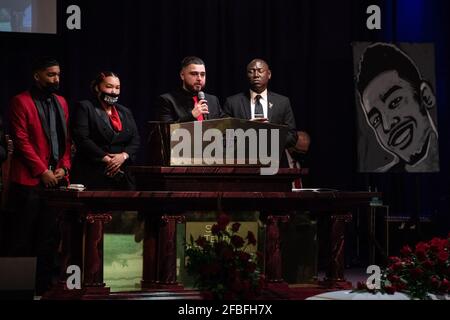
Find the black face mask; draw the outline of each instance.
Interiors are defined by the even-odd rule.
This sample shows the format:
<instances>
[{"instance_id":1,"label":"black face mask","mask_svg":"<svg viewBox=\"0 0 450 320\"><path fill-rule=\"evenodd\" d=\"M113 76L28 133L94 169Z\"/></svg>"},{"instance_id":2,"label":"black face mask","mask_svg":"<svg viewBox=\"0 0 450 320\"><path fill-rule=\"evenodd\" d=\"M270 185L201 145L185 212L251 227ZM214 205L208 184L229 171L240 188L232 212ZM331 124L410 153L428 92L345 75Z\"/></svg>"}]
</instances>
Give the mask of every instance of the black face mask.
<instances>
[{"instance_id":1,"label":"black face mask","mask_svg":"<svg viewBox=\"0 0 450 320\"><path fill-rule=\"evenodd\" d=\"M108 105L113 105L118 102L119 96L118 94L114 94L102 92L100 92L100 100L104 102Z\"/></svg>"},{"instance_id":2,"label":"black face mask","mask_svg":"<svg viewBox=\"0 0 450 320\"><path fill-rule=\"evenodd\" d=\"M41 89L45 92L49 94L51 94L56 93L59 89L59 84L48 83Z\"/></svg>"}]
</instances>

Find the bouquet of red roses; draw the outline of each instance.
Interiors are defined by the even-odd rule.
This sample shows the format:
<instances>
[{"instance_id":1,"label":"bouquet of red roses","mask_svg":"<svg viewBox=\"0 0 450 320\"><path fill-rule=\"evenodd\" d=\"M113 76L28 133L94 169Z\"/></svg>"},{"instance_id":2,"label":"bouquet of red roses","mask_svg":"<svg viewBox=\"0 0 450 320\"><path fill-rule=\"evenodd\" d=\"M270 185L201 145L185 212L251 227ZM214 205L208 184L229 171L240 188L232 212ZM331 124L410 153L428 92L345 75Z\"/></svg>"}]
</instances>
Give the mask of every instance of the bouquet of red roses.
<instances>
[{"instance_id":1,"label":"bouquet of red roses","mask_svg":"<svg viewBox=\"0 0 450 320\"><path fill-rule=\"evenodd\" d=\"M195 277L195 286L210 298L231 300L240 299L253 299L260 295L264 281L259 269L258 263L261 256L258 252L254 253L247 252L248 246L256 246L256 240L255 235L249 230L245 239L237 234L241 225L238 223L234 223L229 227L230 220L226 214L219 215L217 223L212 226L213 242L207 241L206 237L200 236L194 241L192 236L186 249L187 265L186 267L189 274Z\"/></svg>"},{"instance_id":2,"label":"bouquet of red roses","mask_svg":"<svg viewBox=\"0 0 450 320\"><path fill-rule=\"evenodd\" d=\"M401 256L390 257L388 266L384 271L381 278L381 291L392 294L398 291L407 293L411 298L422 299L429 299L428 293L442 295L449 293L450 287L450 253L450 233L447 239L435 238L427 242L421 242L416 245L414 249L409 246L404 246L401 250ZM359 283L359 289L364 289L367 285Z\"/></svg>"}]
</instances>

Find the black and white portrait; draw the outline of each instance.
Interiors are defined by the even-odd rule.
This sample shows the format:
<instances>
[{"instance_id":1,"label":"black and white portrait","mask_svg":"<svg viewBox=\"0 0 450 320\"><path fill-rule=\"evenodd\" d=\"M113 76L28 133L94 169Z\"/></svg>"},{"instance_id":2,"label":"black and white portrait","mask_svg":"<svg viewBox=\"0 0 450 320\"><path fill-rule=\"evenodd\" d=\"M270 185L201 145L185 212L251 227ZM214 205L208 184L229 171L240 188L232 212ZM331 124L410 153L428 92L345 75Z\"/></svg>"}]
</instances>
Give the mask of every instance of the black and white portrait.
<instances>
[{"instance_id":1,"label":"black and white portrait","mask_svg":"<svg viewBox=\"0 0 450 320\"><path fill-rule=\"evenodd\" d=\"M434 58L434 48L432 44L402 44L396 45L385 43L353 43L356 98L358 141L358 172L439 172L439 159L435 85Z\"/></svg>"}]
</instances>

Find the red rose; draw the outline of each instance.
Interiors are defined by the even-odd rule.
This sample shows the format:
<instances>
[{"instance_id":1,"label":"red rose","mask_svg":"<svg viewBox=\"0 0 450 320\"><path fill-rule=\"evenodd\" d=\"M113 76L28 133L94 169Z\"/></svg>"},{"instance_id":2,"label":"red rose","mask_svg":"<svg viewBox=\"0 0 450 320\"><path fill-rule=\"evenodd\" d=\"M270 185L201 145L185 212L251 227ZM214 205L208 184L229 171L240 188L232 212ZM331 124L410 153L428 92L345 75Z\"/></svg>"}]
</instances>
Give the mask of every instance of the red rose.
<instances>
[{"instance_id":1,"label":"red rose","mask_svg":"<svg viewBox=\"0 0 450 320\"><path fill-rule=\"evenodd\" d=\"M256 239L254 234L252 233L254 232L248 231L247 238L245 239L247 239L249 244L256 246Z\"/></svg>"},{"instance_id":2,"label":"red rose","mask_svg":"<svg viewBox=\"0 0 450 320\"><path fill-rule=\"evenodd\" d=\"M388 258L390 262L390 263L395 264L393 263L401 262L401 259L399 257L395 256L392 256Z\"/></svg>"},{"instance_id":3,"label":"red rose","mask_svg":"<svg viewBox=\"0 0 450 320\"><path fill-rule=\"evenodd\" d=\"M391 267L393 271L397 271L401 269L402 269L403 265L404 264L400 261L397 262L391 266Z\"/></svg>"},{"instance_id":4,"label":"red rose","mask_svg":"<svg viewBox=\"0 0 450 320\"><path fill-rule=\"evenodd\" d=\"M196 244L202 248L204 248L207 243L207 241L205 237L201 236L195 241L196 243Z\"/></svg>"},{"instance_id":5,"label":"red rose","mask_svg":"<svg viewBox=\"0 0 450 320\"><path fill-rule=\"evenodd\" d=\"M431 260L427 259L427 260L422 263L424 264L422 264L424 268L428 269L432 269L434 266L433 262Z\"/></svg>"},{"instance_id":6,"label":"red rose","mask_svg":"<svg viewBox=\"0 0 450 320\"><path fill-rule=\"evenodd\" d=\"M410 273L413 278L416 279L420 278L424 273L424 271L420 268L415 268L411 270L410 269Z\"/></svg>"},{"instance_id":7,"label":"red rose","mask_svg":"<svg viewBox=\"0 0 450 320\"><path fill-rule=\"evenodd\" d=\"M218 235L221 229L220 229L219 225L215 224L214 224L211 229L212 234L214 235Z\"/></svg>"},{"instance_id":8,"label":"red rose","mask_svg":"<svg viewBox=\"0 0 450 320\"><path fill-rule=\"evenodd\" d=\"M398 275L392 274L388 276L388 280L392 283L396 283L400 281L400 277Z\"/></svg>"},{"instance_id":9,"label":"red rose","mask_svg":"<svg viewBox=\"0 0 450 320\"><path fill-rule=\"evenodd\" d=\"M232 232L238 232L240 228L241 224L236 222L236 223L233 224L231 228Z\"/></svg>"},{"instance_id":10,"label":"red rose","mask_svg":"<svg viewBox=\"0 0 450 320\"><path fill-rule=\"evenodd\" d=\"M443 250L438 253L438 261L442 263L445 263L449 258L449 253Z\"/></svg>"},{"instance_id":11,"label":"red rose","mask_svg":"<svg viewBox=\"0 0 450 320\"><path fill-rule=\"evenodd\" d=\"M433 238L430 242L430 246L431 250L435 251L437 251L435 252L444 250L444 248L448 245L448 241L447 239Z\"/></svg>"},{"instance_id":12,"label":"red rose","mask_svg":"<svg viewBox=\"0 0 450 320\"><path fill-rule=\"evenodd\" d=\"M225 231L226 228L230 221L230 219L228 215L221 213L223 214L220 214L217 221L218 221L218 226L221 231Z\"/></svg>"},{"instance_id":13,"label":"red rose","mask_svg":"<svg viewBox=\"0 0 450 320\"><path fill-rule=\"evenodd\" d=\"M394 286L385 286L384 288L386 292L386 293L390 294L394 294L397 290L398 289Z\"/></svg>"},{"instance_id":14,"label":"red rose","mask_svg":"<svg viewBox=\"0 0 450 320\"><path fill-rule=\"evenodd\" d=\"M435 276L432 276L430 280L431 285L434 289L438 289L440 287L440 283L439 279Z\"/></svg>"},{"instance_id":15,"label":"red rose","mask_svg":"<svg viewBox=\"0 0 450 320\"><path fill-rule=\"evenodd\" d=\"M400 250L402 251L400 251L403 256L407 256L411 254L412 253L412 249L407 245L406 245Z\"/></svg>"},{"instance_id":16,"label":"red rose","mask_svg":"<svg viewBox=\"0 0 450 320\"><path fill-rule=\"evenodd\" d=\"M429 245L428 245L423 242L420 242L416 245L415 252L417 256L420 261L424 261L427 257L427 252L429 249Z\"/></svg>"},{"instance_id":17,"label":"red rose","mask_svg":"<svg viewBox=\"0 0 450 320\"><path fill-rule=\"evenodd\" d=\"M441 285L440 289L445 292L447 292L450 288L450 283L447 279L443 279L441 283Z\"/></svg>"},{"instance_id":18,"label":"red rose","mask_svg":"<svg viewBox=\"0 0 450 320\"><path fill-rule=\"evenodd\" d=\"M244 245L244 241L241 237L237 235L233 235L231 238L231 242L235 248L240 248Z\"/></svg>"}]
</instances>

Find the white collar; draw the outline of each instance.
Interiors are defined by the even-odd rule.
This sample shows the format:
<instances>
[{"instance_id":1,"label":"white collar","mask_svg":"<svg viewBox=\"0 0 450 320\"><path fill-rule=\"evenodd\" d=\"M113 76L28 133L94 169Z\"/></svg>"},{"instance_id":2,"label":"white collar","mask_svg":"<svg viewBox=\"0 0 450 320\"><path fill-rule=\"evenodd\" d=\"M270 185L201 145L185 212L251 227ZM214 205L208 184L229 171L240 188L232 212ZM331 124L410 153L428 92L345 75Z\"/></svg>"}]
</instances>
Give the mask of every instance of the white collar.
<instances>
[{"instance_id":1,"label":"white collar","mask_svg":"<svg viewBox=\"0 0 450 320\"><path fill-rule=\"evenodd\" d=\"M258 95L262 96L261 97L264 101L268 101L267 97L268 93L268 90L266 89L261 93L257 93L251 90L250 89L250 93L251 101L254 101L256 96Z\"/></svg>"}]
</instances>

